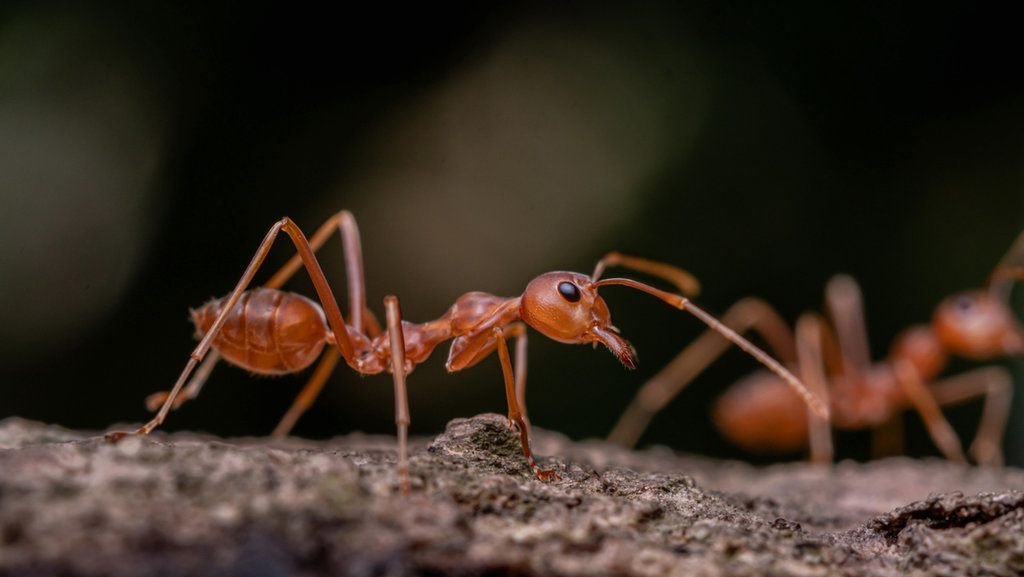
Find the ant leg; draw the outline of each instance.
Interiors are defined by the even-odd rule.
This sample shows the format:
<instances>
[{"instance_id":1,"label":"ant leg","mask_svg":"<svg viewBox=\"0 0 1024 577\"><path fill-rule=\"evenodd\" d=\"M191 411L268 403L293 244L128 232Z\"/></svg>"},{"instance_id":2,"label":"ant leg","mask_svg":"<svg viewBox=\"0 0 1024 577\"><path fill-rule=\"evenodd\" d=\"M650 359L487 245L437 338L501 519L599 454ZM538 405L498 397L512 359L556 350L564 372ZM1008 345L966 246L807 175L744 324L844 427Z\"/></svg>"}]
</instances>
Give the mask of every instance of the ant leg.
<instances>
[{"instance_id":1,"label":"ant leg","mask_svg":"<svg viewBox=\"0 0 1024 577\"><path fill-rule=\"evenodd\" d=\"M353 215L347 210L334 214L312 236L309 243L314 252L319 249L337 228L342 238L349 304L349 315L348 324L358 333L367 332L367 325L374 329L368 332L371 339L380 334L381 330L379 323L365 305L365 280L359 231ZM324 384L336 366L339 359L337 354L328 354L321 361L316 370L272 433L272 436L283 437L288 435L300 416L311 406L321 391ZM278 288L294 275L302 262L300 255L296 254L263 286L270 288Z\"/></svg>"},{"instance_id":2,"label":"ant leg","mask_svg":"<svg viewBox=\"0 0 1024 577\"><path fill-rule=\"evenodd\" d=\"M211 348L213 339L218 335L231 311L249 285L268 254L278 234L283 231L290 237L316 289L339 351L347 361L355 362L354 347L341 314L340 309L306 237L290 218L286 217L272 225L240 279L226 301L221 312L191 354L189 360L156 416L136 431L135 434L147 434L162 423L189 377ZM129 433L111 432L105 436L109 441L117 441Z\"/></svg>"},{"instance_id":3,"label":"ant leg","mask_svg":"<svg viewBox=\"0 0 1024 577\"><path fill-rule=\"evenodd\" d=\"M520 412L523 420L529 426L529 420L526 413L525 394L527 363L527 332L525 324L517 321L506 326L503 333L507 338L516 338L514 382L515 397L520 408ZM459 370L474 366L495 351L499 345L498 339L487 333L482 333L473 341L480 345L467 347L467 351L472 350L472 356L459 362ZM514 420L510 417L509 426L516 427Z\"/></svg>"},{"instance_id":4,"label":"ant leg","mask_svg":"<svg viewBox=\"0 0 1024 577\"><path fill-rule=\"evenodd\" d=\"M505 331L500 327L493 327L492 334L497 338L497 348L503 372L507 400L509 407L509 421L515 423L519 430L523 452L532 472L542 481L553 480L558 480L559 476L552 471L541 469L533 457L529 435L529 430L517 401L514 376L512 372L512 365L506 339ZM524 331L521 325L514 324L509 326L510 337L519 331Z\"/></svg>"},{"instance_id":5,"label":"ant leg","mask_svg":"<svg viewBox=\"0 0 1024 577\"><path fill-rule=\"evenodd\" d=\"M623 278L613 278L591 283L593 287L616 285L626 286L647 293L680 310L685 310L709 327L719 333L781 378L822 418L829 418L828 408L816 397L784 366L762 350L695 304L689 299L678 294L670 293L631 279Z\"/></svg>"},{"instance_id":6,"label":"ant leg","mask_svg":"<svg viewBox=\"0 0 1024 577\"><path fill-rule=\"evenodd\" d=\"M1004 302L1008 302L1010 294L1010 286L1017 281L1024 281L1024 231L1015 240L1011 246L990 274L987 285L989 289L996 293Z\"/></svg>"},{"instance_id":7,"label":"ant leg","mask_svg":"<svg viewBox=\"0 0 1024 577\"><path fill-rule=\"evenodd\" d=\"M1001 444L1008 420L1013 392L1012 380L1008 372L1002 367L983 367L944 380L934 384L930 388L940 406L955 405L979 397L984 397L984 406L978 430L968 452L979 465L1001 465L1003 461Z\"/></svg>"},{"instance_id":8,"label":"ant leg","mask_svg":"<svg viewBox=\"0 0 1024 577\"><path fill-rule=\"evenodd\" d=\"M957 435L942 413L932 391L921 381L915 368L908 361L897 361L893 367L903 391L923 420L929 433L936 445L948 460L956 462L967 463L961 444Z\"/></svg>"},{"instance_id":9,"label":"ant leg","mask_svg":"<svg viewBox=\"0 0 1024 577\"><path fill-rule=\"evenodd\" d=\"M340 211L323 223L310 238L308 242L311 251L317 252L337 229L342 237L350 310L349 324L358 332L364 332L364 317L376 330L376 334L370 333L371 338L381 333L379 324L365 306L365 289L360 237L354 217L349 211ZM176 397L171 409L176 410L186 401L196 397L220 358L217 352L213 351L202 363L181 394ZM262 286L266 288L278 289L291 279L303 264L303 257L296 253ZM150 395L146 400L146 405L149 411L157 411L171 394L167 390ZM277 431L283 425L279 424ZM300 397L306 392L305 388Z\"/></svg>"},{"instance_id":10,"label":"ant leg","mask_svg":"<svg viewBox=\"0 0 1024 577\"><path fill-rule=\"evenodd\" d=\"M813 313L805 313L798 318L796 326L797 362L801 379L816 396L825 404L830 404L822 347L825 330L823 318ZM834 456L830 423L816 415L812 410L808 409L809 439L811 461L818 463L832 463Z\"/></svg>"},{"instance_id":11,"label":"ant leg","mask_svg":"<svg viewBox=\"0 0 1024 577\"><path fill-rule=\"evenodd\" d=\"M841 371L848 379L860 381L865 377L871 365L862 294L857 282L849 275L836 275L829 280L826 286L825 296L831 319L835 327L837 344L842 365Z\"/></svg>"},{"instance_id":12,"label":"ant leg","mask_svg":"<svg viewBox=\"0 0 1024 577\"><path fill-rule=\"evenodd\" d=\"M904 441L904 421L902 413L896 413L888 420L872 429L871 438L871 459L876 460L891 456L905 454Z\"/></svg>"},{"instance_id":13,"label":"ant leg","mask_svg":"<svg viewBox=\"0 0 1024 577\"><path fill-rule=\"evenodd\" d=\"M331 347L322 357L316 369L291 406L282 419L272 432L272 436L280 438L288 436L298 419L313 403L321 391L326 381L332 373L340 359L340 355L337 349Z\"/></svg>"},{"instance_id":14,"label":"ant leg","mask_svg":"<svg viewBox=\"0 0 1024 577\"><path fill-rule=\"evenodd\" d=\"M514 374L515 376L515 393L518 404L521 410L523 420L528 429L531 425L527 414L525 394L527 367L527 333L524 327L516 337L515 364Z\"/></svg>"},{"instance_id":15,"label":"ant leg","mask_svg":"<svg viewBox=\"0 0 1024 577\"><path fill-rule=\"evenodd\" d=\"M730 347L731 343L716 331L709 329L682 351L664 368L642 386L609 435L607 440L627 448L634 447L656 413L660 411L694 379ZM775 310L762 300L754 298L745 298L736 303L722 315L721 323L739 333L753 330L762 336L771 350L787 364L792 364L796 359L794 339L785 323Z\"/></svg>"},{"instance_id":16,"label":"ant leg","mask_svg":"<svg viewBox=\"0 0 1024 577\"><path fill-rule=\"evenodd\" d=\"M345 209L337 213L327 220L310 238L310 248L315 252L321 247L337 228L342 238L349 304L348 324L358 333L366 332L371 339L382 333L379 323L366 306L365 297L365 281L360 236L354 216ZM324 356L316 370L272 433L272 436L283 437L288 435L298 419L313 403L321 391L324 384L336 366L339 359L337 354ZM292 277L302 263L300 255L296 254L264 284L265 288L278 288ZM367 324L373 330L367 332Z\"/></svg>"},{"instance_id":17,"label":"ant leg","mask_svg":"<svg viewBox=\"0 0 1024 577\"><path fill-rule=\"evenodd\" d=\"M337 227L342 239L346 272L347 287L350 306L348 324L360 333L365 333L364 316L366 310L364 272L360 236L354 216L346 209L335 214L319 227L308 242L310 249L314 252L318 251ZM296 254L263 285L266 288L279 288L295 274L303 263L302 255Z\"/></svg>"},{"instance_id":18,"label":"ant leg","mask_svg":"<svg viewBox=\"0 0 1024 577\"><path fill-rule=\"evenodd\" d=\"M701 286L698 280L688 272L673 265L618 253L613 251L608 253L598 262L592 275L592 281L597 281L603 273L606 267L613 266L620 266L665 280L676 286L684 296L693 297L699 294Z\"/></svg>"},{"instance_id":19,"label":"ant leg","mask_svg":"<svg viewBox=\"0 0 1024 577\"><path fill-rule=\"evenodd\" d=\"M371 310L367 308L364 310L365 334L372 340L374 339L383 333L382 327L376 317Z\"/></svg>"},{"instance_id":20,"label":"ant leg","mask_svg":"<svg viewBox=\"0 0 1024 577\"><path fill-rule=\"evenodd\" d=\"M408 429L411 422L409 410L406 382L406 367L404 334L402 329L400 308L397 297L389 295L384 300L391 353L391 368L393 376L395 395L395 419L398 437L399 467L400 484L403 494L409 494L407 446Z\"/></svg>"},{"instance_id":21,"label":"ant leg","mask_svg":"<svg viewBox=\"0 0 1024 577\"><path fill-rule=\"evenodd\" d=\"M172 405L170 410L177 410L183 403L196 397L207 380L221 357L217 351L213 349L200 364L195 373L182 392L176 398ZM157 411L169 396L169 391L161 391L148 396L145 402L147 409L151 412Z\"/></svg>"}]
</instances>

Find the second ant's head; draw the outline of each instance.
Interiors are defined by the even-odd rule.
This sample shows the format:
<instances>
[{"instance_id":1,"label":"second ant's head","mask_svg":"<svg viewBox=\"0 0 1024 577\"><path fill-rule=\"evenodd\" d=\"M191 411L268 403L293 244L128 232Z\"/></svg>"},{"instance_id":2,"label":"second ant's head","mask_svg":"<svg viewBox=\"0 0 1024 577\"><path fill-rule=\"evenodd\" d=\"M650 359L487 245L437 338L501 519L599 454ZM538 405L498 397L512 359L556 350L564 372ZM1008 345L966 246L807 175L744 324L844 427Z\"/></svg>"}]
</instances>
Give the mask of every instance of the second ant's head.
<instances>
[{"instance_id":1,"label":"second ant's head","mask_svg":"<svg viewBox=\"0 0 1024 577\"><path fill-rule=\"evenodd\" d=\"M589 277L578 273L566 272L550 272L535 278L529 283L520 300L520 316L527 324L553 340L566 343L602 343L629 369L637 368L637 358L635 350L630 343L620 336L611 322L609 310L605 302L597 293L597 284Z\"/></svg>"},{"instance_id":2,"label":"second ant's head","mask_svg":"<svg viewBox=\"0 0 1024 577\"><path fill-rule=\"evenodd\" d=\"M939 338L948 349L960 356L980 360L984 360L1007 356L1024 355L1024 331L1007 304L990 291L976 290L961 293L949 297L940 303L933 316L932 325Z\"/></svg>"}]
</instances>

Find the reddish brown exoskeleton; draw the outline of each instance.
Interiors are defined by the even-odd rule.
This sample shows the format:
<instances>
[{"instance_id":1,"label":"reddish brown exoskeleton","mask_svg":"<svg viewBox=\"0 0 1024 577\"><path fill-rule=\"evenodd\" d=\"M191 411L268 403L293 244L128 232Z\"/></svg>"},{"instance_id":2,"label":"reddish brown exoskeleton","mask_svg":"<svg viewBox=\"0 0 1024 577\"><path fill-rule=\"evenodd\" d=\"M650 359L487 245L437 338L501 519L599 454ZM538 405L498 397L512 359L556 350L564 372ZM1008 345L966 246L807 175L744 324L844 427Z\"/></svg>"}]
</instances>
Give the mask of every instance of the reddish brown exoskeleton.
<instances>
[{"instance_id":1,"label":"reddish brown exoskeleton","mask_svg":"<svg viewBox=\"0 0 1024 577\"><path fill-rule=\"evenodd\" d=\"M399 470L403 492L408 490L406 443L410 421L404 377L443 341L452 340L446 367L453 372L472 366L496 350L499 354L509 409L509 424L519 430L523 452L533 472L542 480L557 476L540 468L532 456L524 404L526 325L559 342L604 344L628 369L636 366L636 352L611 323L609 311L596 289L603 286L622 285L646 292L679 309L688 311L759 360L797 391L806 402L822 415L828 414L823 404L806 390L799 380L772 358L694 305L688 298L624 278L598 280L606 266L622 266L672 282L684 293L696 292L697 282L687 273L673 266L612 253L602 259L591 276L569 272L550 272L533 279L520 297L504 298L477 291L464 294L437 320L414 324L402 320L397 297L385 297L386 326L383 330L366 307L360 241L355 219L345 210L325 222L309 241L291 219L285 218L272 226L232 293L193 312L193 321L202 337L170 393L153 394L146 402L159 413L134 434L146 434L162 423L169 411L197 394L219 357L257 374L284 374L302 370L321 357L319 365L274 433L284 436L313 401L340 358L360 374L393 373L399 446ZM348 286L349 316L346 322L314 254L337 227L343 239ZM246 290L280 232L289 235L298 253L261 288ZM303 265L309 273L323 307L300 295L278 290ZM516 370L512 366L507 340L517 338ZM133 433L112 432L106 437L113 441ZM184 387L198 365L196 377Z\"/></svg>"},{"instance_id":2,"label":"reddish brown exoskeleton","mask_svg":"<svg viewBox=\"0 0 1024 577\"><path fill-rule=\"evenodd\" d=\"M825 294L830 324L817 314L807 312L798 319L794 335L771 306L753 297L740 301L722 316L722 322L740 332L756 330L768 344L771 351L805 381L813 392L829 402L832 426L838 429L875 429L875 453L899 443L898 416L908 407L918 411L935 443L947 459L965 461L958 437L939 409L983 396L984 406L978 431L969 453L978 464L1002 463L1001 440L1009 414L1012 383L1007 370L996 366L983 367L936 382L951 355L981 361L1024 355L1024 330L1008 305L1011 283L1024 277L1024 233L992 272L987 288L962 292L944 299L935 310L930 324L911 327L897 337L885 361L871 363L860 288L852 278L842 274L828 281ZM736 383L716 402L713 413L715 423L730 441L754 453L792 452L810 446L812 461L830 461L833 455L829 425L809 416L802 402L771 374L757 372ZM643 386L608 438L615 443L634 446L652 417L729 346L713 334L702 335Z\"/></svg>"}]
</instances>

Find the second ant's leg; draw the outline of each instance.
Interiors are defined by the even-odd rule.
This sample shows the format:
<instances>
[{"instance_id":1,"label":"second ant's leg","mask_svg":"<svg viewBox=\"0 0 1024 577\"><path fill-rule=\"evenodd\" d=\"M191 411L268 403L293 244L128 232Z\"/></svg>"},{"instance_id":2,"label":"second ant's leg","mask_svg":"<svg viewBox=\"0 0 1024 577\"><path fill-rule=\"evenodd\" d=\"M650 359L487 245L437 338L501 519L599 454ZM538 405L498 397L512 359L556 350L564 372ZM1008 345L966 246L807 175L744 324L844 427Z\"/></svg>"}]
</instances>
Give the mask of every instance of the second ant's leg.
<instances>
[{"instance_id":1,"label":"second ant's leg","mask_svg":"<svg viewBox=\"0 0 1024 577\"><path fill-rule=\"evenodd\" d=\"M1004 256L1000 260L990 275L987 286L1005 302L1008 302L1010 295L1010 287L1015 282L1024 281L1024 231L1015 240Z\"/></svg>"},{"instance_id":2,"label":"second ant's leg","mask_svg":"<svg viewBox=\"0 0 1024 577\"><path fill-rule=\"evenodd\" d=\"M525 457L533 473L541 480L556 480L560 477L552 471L540 469L532 454L531 443L529 435L529 430L518 404L515 388L515 380L512 371L512 365L504 332L500 327L494 327L493 333L497 340L497 348L503 372L507 400L509 407L509 420L515 423L519 429L521 442Z\"/></svg>"},{"instance_id":3,"label":"second ant's leg","mask_svg":"<svg viewBox=\"0 0 1024 577\"><path fill-rule=\"evenodd\" d=\"M887 457L905 454L904 441L905 436L904 429L904 421L902 413L897 413L885 422L873 428L871 434L871 460L878 460Z\"/></svg>"},{"instance_id":4,"label":"second ant's leg","mask_svg":"<svg viewBox=\"0 0 1024 577\"><path fill-rule=\"evenodd\" d=\"M848 379L860 381L864 379L870 369L871 365L862 293L856 281L850 276L841 274L833 277L827 282L825 294L830 316L835 327L837 343L842 364L842 372Z\"/></svg>"},{"instance_id":5,"label":"second ant's leg","mask_svg":"<svg viewBox=\"0 0 1024 577\"><path fill-rule=\"evenodd\" d=\"M798 318L796 328L797 355L800 378L808 387L826 406L830 402L822 348L823 336L826 329L822 318L812 313L805 313ZM818 463L831 463L834 458L831 427L829 422L817 416L812 410L808 409L809 439L811 461Z\"/></svg>"},{"instance_id":6,"label":"second ant's leg","mask_svg":"<svg viewBox=\"0 0 1024 577\"><path fill-rule=\"evenodd\" d=\"M287 437L298 419L312 404L321 391L326 381L332 373L341 357L337 349L332 347L326 350L313 374L282 419L272 432L272 437Z\"/></svg>"},{"instance_id":7,"label":"second ant's leg","mask_svg":"<svg viewBox=\"0 0 1024 577\"><path fill-rule=\"evenodd\" d=\"M400 309L397 297L393 296L387 296L384 301L386 312L387 331L389 336L391 353L391 364L395 393L395 420L397 428L399 457L399 472L401 489L404 494L409 494L407 446L408 430L411 422L407 397L404 334L402 330Z\"/></svg>"},{"instance_id":8,"label":"second ant's leg","mask_svg":"<svg viewBox=\"0 0 1024 577\"><path fill-rule=\"evenodd\" d=\"M953 405L980 397L985 397L981 420L975 438L968 451L977 463L983 465L1000 465L1004 462L1001 446L1009 416L1013 391L1013 383L1009 374L1003 367L981 367L980 368L945 379L929 387L938 403L943 406Z\"/></svg>"},{"instance_id":9,"label":"second ant's leg","mask_svg":"<svg viewBox=\"0 0 1024 577\"><path fill-rule=\"evenodd\" d=\"M936 445L946 458L951 461L967 463L959 438L949 423L943 415L935 398L930 390L919 378L916 370L909 362L899 361L894 364L895 372L904 392L923 420L929 433Z\"/></svg>"},{"instance_id":10,"label":"second ant's leg","mask_svg":"<svg viewBox=\"0 0 1024 577\"><path fill-rule=\"evenodd\" d=\"M642 386L608 437L609 441L628 448L634 447L656 413L660 411L694 379L730 347L731 343L714 330L707 330L682 351L664 368ZM787 364L795 361L795 348L792 335L782 318L764 301L754 298L745 298L733 305L721 318L721 323L742 334L752 329L760 334L773 352Z\"/></svg>"}]
</instances>

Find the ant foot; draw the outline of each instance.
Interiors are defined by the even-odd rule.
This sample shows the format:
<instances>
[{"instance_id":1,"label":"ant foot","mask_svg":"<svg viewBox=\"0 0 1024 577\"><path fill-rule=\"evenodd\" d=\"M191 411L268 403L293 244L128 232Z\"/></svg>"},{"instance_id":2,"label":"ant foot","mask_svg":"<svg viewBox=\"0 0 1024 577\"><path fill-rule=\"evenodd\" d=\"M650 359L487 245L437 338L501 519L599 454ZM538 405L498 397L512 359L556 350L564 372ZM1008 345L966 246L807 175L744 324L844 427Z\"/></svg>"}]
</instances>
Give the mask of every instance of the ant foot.
<instances>
[{"instance_id":1,"label":"ant foot","mask_svg":"<svg viewBox=\"0 0 1024 577\"><path fill-rule=\"evenodd\" d=\"M117 431L113 432L105 433L104 438L108 443L116 443L131 435L135 435L137 433L130 432Z\"/></svg>"},{"instance_id":2,"label":"ant foot","mask_svg":"<svg viewBox=\"0 0 1024 577\"><path fill-rule=\"evenodd\" d=\"M540 481L557 481L561 480L561 477L551 470L543 470L538 467L534 469L535 476L536 475Z\"/></svg>"},{"instance_id":3,"label":"ant foot","mask_svg":"<svg viewBox=\"0 0 1024 577\"><path fill-rule=\"evenodd\" d=\"M1003 465L1003 458L1001 450L998 444L985 442L981 443L975 442L971 447L968 452L971 457L978 465L999 466Z\"/></svg>"},{"instance_id":4,"label":"ant foot","mask_svg":"<svg viewBox=\"0 0 1024 577\"><path fill-rule=\"evenodd\" d=\"M148 434L149 430L141 428L133 432L119 431L109 432L104 435L105 440L110 443L116 443L130 436L140 436Z\"/></svg>"},{"instance_id":5,"label":"ant foot","mask_svg":"<svg viewBox=\"0 0 1024 577\"><path fill-rule=\"evenodd\" d=\"M521 431L517 421L513 416L514 415L509 414L508 419L508 426L512 431L517 433Z\"/></svg>"}]
</instances>

